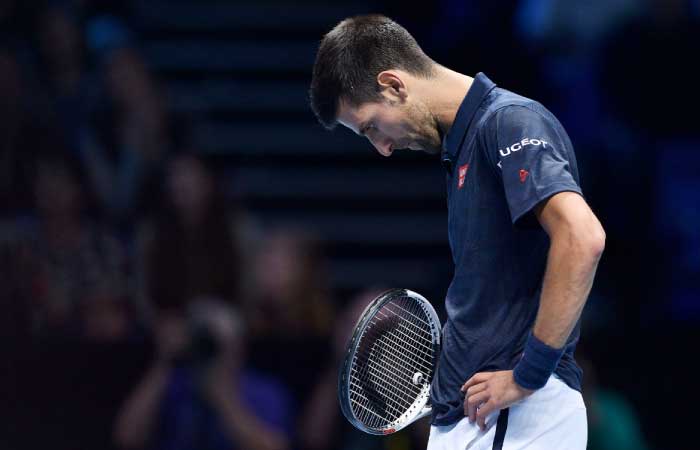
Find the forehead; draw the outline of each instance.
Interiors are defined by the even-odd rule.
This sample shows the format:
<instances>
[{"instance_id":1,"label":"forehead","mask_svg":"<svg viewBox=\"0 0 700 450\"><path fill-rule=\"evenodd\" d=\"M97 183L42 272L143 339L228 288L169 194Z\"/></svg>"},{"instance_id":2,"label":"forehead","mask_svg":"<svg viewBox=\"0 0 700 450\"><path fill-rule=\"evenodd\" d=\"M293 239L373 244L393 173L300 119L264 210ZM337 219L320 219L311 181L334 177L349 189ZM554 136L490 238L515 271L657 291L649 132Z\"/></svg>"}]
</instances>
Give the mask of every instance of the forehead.
<instances>
[{"instance_id":1,"label":"forehead","mask_svg":"<svg viewBox=\"0 0 700 450\"><path fill-rule=\"evenodd\" d=\"M363 123L371 119L381 112L385 105L380 102L368 102L364 103L359 106L354 106L341 99L339 103L338 116L338 122L358 134L359 130Z\"/></svg>"}]
</instances>

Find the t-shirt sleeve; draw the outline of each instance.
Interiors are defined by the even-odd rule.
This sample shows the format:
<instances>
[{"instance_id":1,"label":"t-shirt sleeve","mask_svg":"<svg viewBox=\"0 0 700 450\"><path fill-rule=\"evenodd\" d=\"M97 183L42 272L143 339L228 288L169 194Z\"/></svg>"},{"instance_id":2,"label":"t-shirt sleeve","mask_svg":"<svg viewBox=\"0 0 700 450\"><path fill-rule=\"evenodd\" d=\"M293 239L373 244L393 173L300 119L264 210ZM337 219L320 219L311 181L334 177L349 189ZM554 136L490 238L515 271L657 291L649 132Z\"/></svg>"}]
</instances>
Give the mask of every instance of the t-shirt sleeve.
<instances>
[{"instance_id":1,"label":"t-shirt sleeve","mask_svg":"<svg viewBox=\"0 0 700 450\"><path fill-rule=\"evenodd\" d=\"M542 113L534 110L527 106L511 105L500 109L489 119L484 137L484 144L487 154L487 158L496 173L502 180L511 218L513 224L531 223L529 212L539 203L557 193L565 191L577 192L582 195L581 189L572 172L572 165L575 166L574 155L570 142L564 131Z\"/></svg>"}]
</instances>

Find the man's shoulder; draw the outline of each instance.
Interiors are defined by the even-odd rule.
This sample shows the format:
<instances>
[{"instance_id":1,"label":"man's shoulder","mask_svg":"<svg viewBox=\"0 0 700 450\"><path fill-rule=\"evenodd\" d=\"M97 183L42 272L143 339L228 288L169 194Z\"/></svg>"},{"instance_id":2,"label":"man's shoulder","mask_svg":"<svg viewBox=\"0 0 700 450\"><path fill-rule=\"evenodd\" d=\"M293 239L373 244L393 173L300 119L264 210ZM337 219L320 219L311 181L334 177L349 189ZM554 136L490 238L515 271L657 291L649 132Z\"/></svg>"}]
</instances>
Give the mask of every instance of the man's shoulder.
<instances>
[{"instance_id":1,"label":"man's shoulder","mask_svg":"<svg viewBox=\"0 0 700 450\"><path fill-rule=\"evenodd\" d=\"M499 118L508 121L527 121L532 120L550 122L552 121L557 122L555 116L546 107L536 100L520 95L502 88L496 88L492 93L486 108L480 120L479 128L490 128L496 126Z\"/></svg>"},{"instance_id":2,"label":"man's shoulder","mask_svg":"<svg viewBox=\"0 0 700 450\"><path fill-rule=\"evenodd\" d=\"M493 92L487 109L484 115L487 119L492 117L497 114L512 113L521 113L526 112L542 113L547 110L541 103L535 100L502 88L496 88Z\"/></svg>"}]
</instances>

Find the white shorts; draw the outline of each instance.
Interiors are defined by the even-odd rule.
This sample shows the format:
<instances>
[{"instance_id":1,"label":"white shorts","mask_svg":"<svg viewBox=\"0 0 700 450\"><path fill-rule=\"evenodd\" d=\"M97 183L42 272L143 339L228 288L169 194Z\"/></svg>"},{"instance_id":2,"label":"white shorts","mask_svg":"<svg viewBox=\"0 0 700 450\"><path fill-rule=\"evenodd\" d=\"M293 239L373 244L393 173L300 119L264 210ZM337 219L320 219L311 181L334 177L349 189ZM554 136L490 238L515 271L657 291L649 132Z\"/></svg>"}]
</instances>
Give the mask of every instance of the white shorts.
<instances>
[{"instance_id":1,"label":"white shorts","mask_svg":"<svg viewBox=\"0 0 700 450\"><path fill-rule=\"evenodd\" d=\"M467 416L454 424L446 426L431 426L427 450L519 450L523 449L534 450L585 450L587 442L587 423L586 410L581 393L567 386L558 376L552 375L545 386L519 402L512 405L506 410L494 412L487 417L486 430L481 431L476 423L470 423Z\"/></svg>"}]
</instances>

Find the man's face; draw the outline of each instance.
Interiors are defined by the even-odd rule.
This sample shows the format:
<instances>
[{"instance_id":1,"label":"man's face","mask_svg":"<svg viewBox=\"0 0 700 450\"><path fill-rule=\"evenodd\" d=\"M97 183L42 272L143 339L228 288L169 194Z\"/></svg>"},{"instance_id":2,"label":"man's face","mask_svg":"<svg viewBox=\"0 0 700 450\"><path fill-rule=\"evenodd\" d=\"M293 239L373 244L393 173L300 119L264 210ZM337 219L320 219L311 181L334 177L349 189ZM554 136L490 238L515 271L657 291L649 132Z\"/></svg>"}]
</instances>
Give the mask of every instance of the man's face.
<instances>
[{"instance_id":1,"label":"man's face","mask_svg":"<svg viewBox=\"0 0 700 450\"><path fill-rule=\"evenodd\" d=\"M441 152L441 139L436 121L424 105L406 99L402 101L389 98L375 102L365 103L358 107L351 106L345 101L340 102L338 122L361 136L366 136L375 147L381 155L389 157L396 149L422 150L432 154Z\"/></svg>"}]
</instances>

